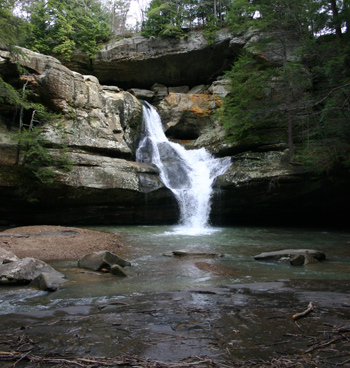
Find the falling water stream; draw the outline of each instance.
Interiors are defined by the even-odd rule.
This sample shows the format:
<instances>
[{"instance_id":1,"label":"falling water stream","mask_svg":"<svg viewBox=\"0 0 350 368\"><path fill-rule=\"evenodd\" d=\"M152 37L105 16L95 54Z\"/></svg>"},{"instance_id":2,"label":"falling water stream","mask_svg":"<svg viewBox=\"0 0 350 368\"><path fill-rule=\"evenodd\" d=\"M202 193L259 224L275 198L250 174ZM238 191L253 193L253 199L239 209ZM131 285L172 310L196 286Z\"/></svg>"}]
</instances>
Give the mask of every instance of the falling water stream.
<instances>
[{"instance_id":1,"label":"falling water stream","mask_svg":"<svg viewBox=\"0 0 350 368\"><path fill-rule=\"evenodd\" d=\"M219 159L215 158L207 151L203 148L194 150L187 150L179 144L170 142L164 133L160 117L155 108L146 102L143 103L143 124L144 131L136 155L137 162L149 162L154 164L160 169L160 177L162 181L173 193L179 205L180 213L179 227L175 230L181 233L197 235L208 231L209 225L208 221L209 219L212 189L213 182L217 176L224 174L231 164L230 158Z\"/></svg>"}]
</instances>

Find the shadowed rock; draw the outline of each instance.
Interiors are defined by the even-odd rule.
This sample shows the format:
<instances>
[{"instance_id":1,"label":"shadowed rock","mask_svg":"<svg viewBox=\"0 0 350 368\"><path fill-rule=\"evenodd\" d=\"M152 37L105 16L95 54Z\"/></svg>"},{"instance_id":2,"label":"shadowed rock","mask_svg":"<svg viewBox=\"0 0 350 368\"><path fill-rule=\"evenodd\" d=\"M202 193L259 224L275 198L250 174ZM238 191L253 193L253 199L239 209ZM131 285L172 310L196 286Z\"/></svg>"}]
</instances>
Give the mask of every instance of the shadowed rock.
<instances>
[{"instance_id":1,"label":"shadowed rock","mask_svg":"<svg viewBox=\"0 0 350 368\"><path fill-rule=\"evenodd\" d=\"M90 269L94 271L99 271L103 269L111 270L113 265L117 265L121 267L132 266L130 262L124 260L115 254L107 251L102 251L98 252L91 253L86 255L78 261L78 267L83 268Z\"/></svg>"},{"instance_id":2,"label":"shadowed rock","mask_svg":"<svg viewBox=\"0 0 350 368\"><path fill-rule=\"evenodd\" d=\"M325 259L326 257L325 253L322 252L317 250L307 249L284 249L286 250L275 251L262 253L253 257L255 260L270 261L281 261L279 260L289 261L296 256L301 255L305 255L303 254L307 253L317 260L321 261Z\"/></svg>"}]
</instances>

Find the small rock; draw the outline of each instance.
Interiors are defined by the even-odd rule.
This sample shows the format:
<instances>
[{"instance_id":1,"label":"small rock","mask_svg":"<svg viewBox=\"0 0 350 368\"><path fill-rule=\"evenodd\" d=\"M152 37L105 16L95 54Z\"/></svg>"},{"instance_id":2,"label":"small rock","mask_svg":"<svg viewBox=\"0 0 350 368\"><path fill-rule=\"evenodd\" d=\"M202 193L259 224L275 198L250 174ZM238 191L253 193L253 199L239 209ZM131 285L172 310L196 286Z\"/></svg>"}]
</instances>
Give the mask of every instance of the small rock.
<instances>
[{"instance_id":1,"label":"small rock","mask_svg":"<svg viewBox=\"0 0 350 368\"><path fill-rule=\"evenodd\" d=\"M199 85L192 88L188 93L189 94L200 94L206 92L208 89L208 87L209 86L201 84L203 85Z\"/></svg>"},{"instance_id":2,"label":"small rock","mask_svg":"<svg viewBox=\"0 0 350 368\"><path fill-rule=\"evenodd\" d=\"M305 255L304 259L305 257L304 265L310 264L314 264L319 262L316 258L307 251L306 250Z\"/></svg>"},{"instance_id":3,"label":"small rock","mask_svg":"<svg viewBox=\"0 0 350 368\"><path fill-rule=\"evenodd\" d=\"M130 262L124 260L115 254L111 252L105 251L100 251L98 252L94 252L86 255L78 261L78 267L83 268L90 269L94 271L100 271L105 268L110 271L112 265L118 265L122 267L131 266Z\"/></svg>"},{"instance_id":4,"label":"small rock","mask_svg":"<svg viewBox=\"0 0 350 368\"><path fill-rule=\"evenodd\" d=\"M152 102L153 99L155 95L155 93L154 91L142 89L133 88L128 90L128 92L129 92L135 96L136 98L150 102Z\"/></svg>"},{"instance_id":5,"label":"small rock","mask_svg":"<svg viewBox=\"0 0 350 368\"><path fill-rule=\"evenodd\" d=\"M154 102L158 102L164 99L164 98L168 96L168 89L166 86L156 83L151 87L151 90L155 93Z\"/></svg>"},{"instance_id":6,"label":"small rock","mask_svg":"<svg viewBox=\"0 0 350 368\"><path fill-rule=\"evenodd\" d=\"M0 264L4 264L12 262L15 262L19 260L19 258L13 253L4 249L0 248Z\"/></svg>"},{"instance_id":7,"label":"small rock","mask_svg":"<svg viewBox=\"0 0 350 368\"><path fill-rule=\"evenodd\" d=\"M48 272L43 272L33 279L29 285L30 286L38 288L39 290L48 291L55 291L62 285L67 281L62 277L56 274L46 273Z\"/></svg>"},{"instance_id":8,"label":"small rock","mask_svg":"<svg viewBox=\"0 0 350 368\"><path fill-rule=\"evenodd\" d=\"M168 89L169 93L180 93L187 94L189 91L189 87L187 86L178 86L176 87L169 87Z\"/></svg>"},{"instance_id":9,"label":"small rock","mask_svg":"<svg viewBox=\"0 0 350 368\"><path fill-rule=\"evenodd\" d=\"M125 272L121 266L117 265L112 265L111 268L111 273L117 276L122 277L126 277L128 276Z\"/></svg>"},{"instance_id":10,"label":"small rock","mask_svg":"<svg viewBox=\"0 0 350 368\"><path fill-rule=\"evenodd\" d=\"M304 255L299 254L295 256L291 259L290 260L290 264L293 266L299 266L304 265L305 259Z\"/></svg>"}]
</instances>

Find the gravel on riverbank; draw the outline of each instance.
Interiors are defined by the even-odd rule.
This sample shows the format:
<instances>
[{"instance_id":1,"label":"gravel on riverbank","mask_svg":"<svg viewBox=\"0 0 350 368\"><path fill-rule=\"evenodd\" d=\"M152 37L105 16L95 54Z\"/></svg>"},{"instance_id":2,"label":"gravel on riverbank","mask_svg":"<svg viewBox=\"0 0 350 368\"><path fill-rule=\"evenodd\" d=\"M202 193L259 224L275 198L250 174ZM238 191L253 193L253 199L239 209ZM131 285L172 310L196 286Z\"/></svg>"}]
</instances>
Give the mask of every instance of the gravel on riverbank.
<instances>
[{"instance_id":1,"label":"gravel on riverbank","mask_svg":"<svg viewBox=\"0 0 350 368\"><path fill-rule=\"evenodd\" d=\"M122 237L118 234L72 227L52 226L42 225L44 226L30 226L13 228L0 232L0 248L10 251L21 258L27 257L31 257L43 260L61 260L78 259L88 253L96 251L105 250L114 252L122 247Z\"/></svg>"}]
</instances>

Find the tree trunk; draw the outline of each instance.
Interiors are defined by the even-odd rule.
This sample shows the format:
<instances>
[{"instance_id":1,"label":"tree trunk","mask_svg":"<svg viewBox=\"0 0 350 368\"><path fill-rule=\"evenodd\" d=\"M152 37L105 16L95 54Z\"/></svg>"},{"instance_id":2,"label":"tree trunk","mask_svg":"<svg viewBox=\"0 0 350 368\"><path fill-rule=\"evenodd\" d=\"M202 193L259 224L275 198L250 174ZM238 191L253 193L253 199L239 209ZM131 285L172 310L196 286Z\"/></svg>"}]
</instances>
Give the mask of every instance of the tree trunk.
<instances>
[{"instance_id":1,"label":"tree trunk","mask_svg":"<svg viewBox=\"0 0 350 368\"><path fill-rule=\"evenodd\" d=\"M341 22L339 22L339 14L338 9L336 4L336 0L330 0L331 7L333 18L334 23L335 25L336 35L339 40L343 39L342 38Z\"/></svg>"}]
</instances>

